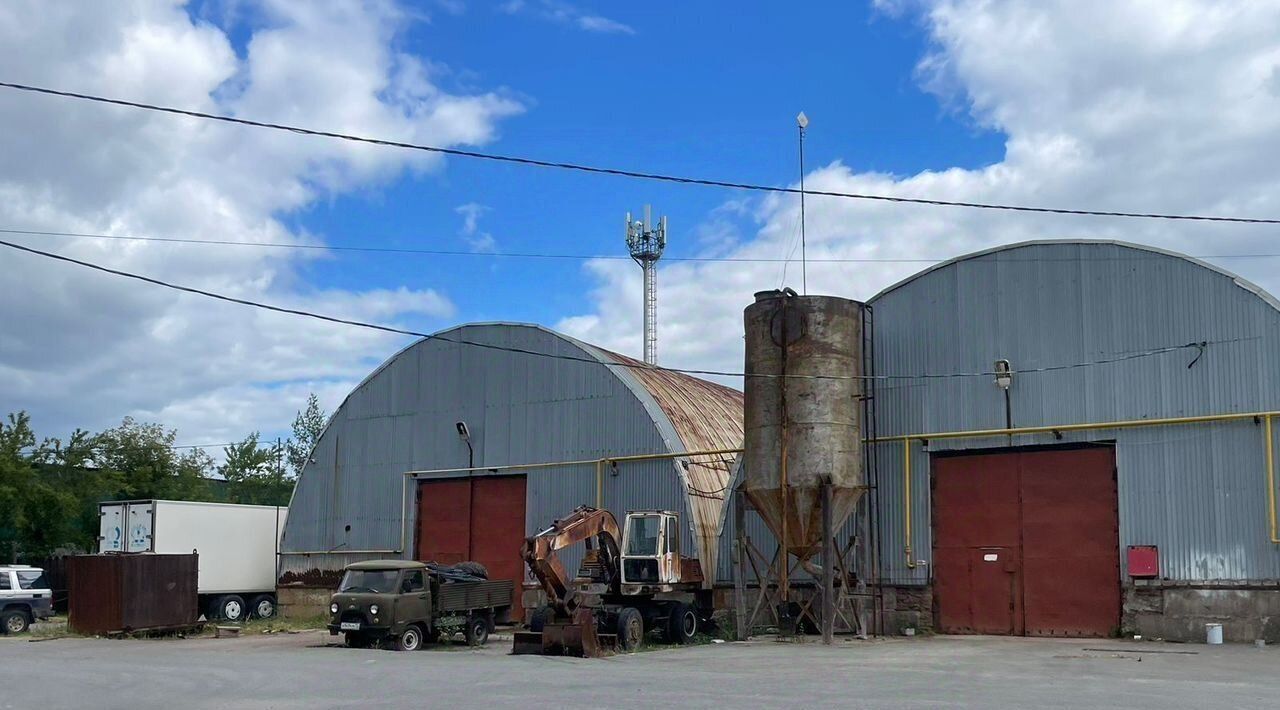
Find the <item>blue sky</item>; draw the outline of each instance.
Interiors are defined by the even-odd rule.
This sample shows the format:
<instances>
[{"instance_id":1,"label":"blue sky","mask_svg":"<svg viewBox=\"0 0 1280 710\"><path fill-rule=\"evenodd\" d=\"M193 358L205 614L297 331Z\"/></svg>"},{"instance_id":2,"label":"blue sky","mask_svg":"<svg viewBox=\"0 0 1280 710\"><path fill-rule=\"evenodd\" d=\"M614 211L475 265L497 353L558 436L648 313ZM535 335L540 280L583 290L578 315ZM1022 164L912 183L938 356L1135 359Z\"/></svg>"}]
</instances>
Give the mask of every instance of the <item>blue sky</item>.
<instances>
[{"instance_id":1,"label":"blue sky","mask_svg":"<svg viewBox=\"0 0 1280 710\"><path fill-rule=\"evenodd\" d=\"M774 185L797 183L795 115L809 115L806 185L819 190L1108 210L1275 216L1280 212L1280 4L1186 0L885 0L784 5L759 2L635 3L550 0L131 0L79 4L8 0L0 14L0 75L9 81L411 142L647 171ZM623 255L622 216L650 204L671 223L669 255L776 259L795 252L797 199L453 159L5 91L0 92L0 225L6 228L241 241ZM274 438L314 391L330 411L370 371L411 339L216 303L21 255L5 255L0 300L0 406L29 411L42 434L108 427L127 415L176 427L183 441L233 441L256 429ZM640 353L640 269L626 260L557 261L468 256L403 256L101 241L30 236L11 239L88 261L209 290L343 317L431 331L470 321L533 321L621 353ZM1033 215L813 197L807 209L809 291L862 299L939 259L1029 239L1092 238L1139 242L1194 255L1275 253L1274 230L1250 226ZM754 290L798 283L798 267L756 262L681 262L668 258L659 268L658 362L667 366L734 371L741 367L741 312ZM1280 289L1274 258L1216 261L1273 291Z\"/></svg>"},{"instance_id":2,"label":"blue sky","mask_svg":"<svg viewBox=\"0 0 1280 710\"><path fill-rule=\"evenodd\" d=\"M811 168L840 159L862 170L906 174L947 166L978 167L1000 160L1004 137L978 127L965 113L948 110L920 88L913 70L928 41L919 23L910 18L892 18L863 3L838 3L824 10L822 22L774 3L759 3L746 12L740 3L584 3L581 10L603 13L635 31L602 33L528 14L469 8L463 14L433 13L429 21L414 22L398 41L402 48L450 67L442 83L460 88L501 86L527 103L527 112L504 123L489 151L590 164L781 185L798 179L794 115L803 109L811 119L805 158ZM623 214L649 203L672 221L669 256L710 254L695 230L723 202L746 197L736 192L450 159L445 170L322 202L293 219L330 243L467 250L458 205L483 205L477 229L492 235L498 251L625 254L621 236ZM458 320L515 320L548 323L581 311L583 295L591 285L581 262L477 257L405 257L341 254L308 268L315 283L346 288L432 284L444 289L459 307Z\"/></svg>"}]
</instances>

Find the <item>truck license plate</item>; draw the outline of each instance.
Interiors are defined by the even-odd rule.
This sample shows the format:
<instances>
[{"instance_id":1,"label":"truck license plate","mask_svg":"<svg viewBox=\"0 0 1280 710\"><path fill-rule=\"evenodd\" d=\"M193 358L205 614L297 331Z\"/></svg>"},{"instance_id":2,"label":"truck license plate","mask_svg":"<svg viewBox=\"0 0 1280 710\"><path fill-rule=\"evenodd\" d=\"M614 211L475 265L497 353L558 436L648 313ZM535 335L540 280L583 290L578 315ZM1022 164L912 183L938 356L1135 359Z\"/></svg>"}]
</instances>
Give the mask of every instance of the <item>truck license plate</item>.
<instances>
[{"instance_id":1,"label":"truck license plate","mask_svg":"<svg viewBox=\"0 0 1280 710\"><path fill-rule=\"evenodd\" d=\"M344 631L356 631L360 630L361 625L357 622L340 622L340 629Z\"/></svg>"}]
</instances>

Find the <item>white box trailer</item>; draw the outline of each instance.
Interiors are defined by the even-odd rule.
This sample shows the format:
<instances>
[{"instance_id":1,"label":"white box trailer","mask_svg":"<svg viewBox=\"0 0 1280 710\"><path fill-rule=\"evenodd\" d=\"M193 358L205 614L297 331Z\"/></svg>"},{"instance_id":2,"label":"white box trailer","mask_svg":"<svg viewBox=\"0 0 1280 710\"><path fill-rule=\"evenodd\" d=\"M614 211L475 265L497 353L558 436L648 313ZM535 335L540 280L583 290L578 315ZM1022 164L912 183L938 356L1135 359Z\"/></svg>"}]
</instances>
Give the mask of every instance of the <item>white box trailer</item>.
<instances>
[{"instance_id":1,"label":"white box trailer","mask_svg":"<svg viewBox=\"0 0 1280 710\"><path fill-rule=\"evenodd\" d=\"M198 554L198 589L201 607L209 619L243 620L249 616L268 617L275 613L276 603L275 593L278 549L287 511L284 507L158 500L100 502L99 553L108 554Z\"/></svg>"}]
</instances>

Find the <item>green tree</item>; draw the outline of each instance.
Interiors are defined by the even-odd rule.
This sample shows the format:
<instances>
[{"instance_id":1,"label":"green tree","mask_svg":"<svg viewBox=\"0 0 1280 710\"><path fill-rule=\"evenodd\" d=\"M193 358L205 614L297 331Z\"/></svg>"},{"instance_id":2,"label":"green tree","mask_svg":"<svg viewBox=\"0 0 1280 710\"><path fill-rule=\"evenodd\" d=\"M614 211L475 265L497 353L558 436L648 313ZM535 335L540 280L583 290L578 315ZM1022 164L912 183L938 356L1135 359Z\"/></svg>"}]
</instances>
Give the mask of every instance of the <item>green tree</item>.
<instances>
[{"instance_id":1,"label":"green tree","mask_svg":"<svg viewBox=\"0 0 1280 710\"><path fill-rule=\"evenodd\" d=\"M43 446L37 448L36 437L25 412L8 415L8 423L0 422L0 560L12 562L21 559L29 561L41 558L75 538L77 499L73 493L61 488L48 478L40 463Z\"/></svg>"},{"instance_id":2,"label":"green tree","mask_svg":"<svg viewBox=\"0 0 1280 710\"><path fill-rule=\"evenodd\" d=\"M98 503L112 498L120 488L120 473L103 470L95 459L95 437L87 431L76 429L65 441L55 438L46 438L37 449L36 464L41 480L55 490L69 497L65 504L69 507L66 515L56 522L61 523L61 530L57 531L55 547L72 547L82 551L96 551L99 523Z\"/></svg>"},{"instance_id":3,"label":"green tree","mask_svg":"<svg viewBox=\"0 0 1280 710\"><path fill-rule=\"evenodd\" d=\"M261 445L259 432L254 432L241 442L224 447L224 463L216 469L226 482L228 501L234 503L287 506L292 492L294 479L284 468L282 447L275 444Z\"/></svg>"},{"instance_id":4,"label":"green tree","mask_svg":"<svg viewBox=\"0 0 1280 710\"><path fill-rule=\"evenodd\" d=\"M127 416L119 427L106 430L94 438L95 457L102 468L117 481L119 486L113 498L131 499L206 500L213 493L205 476L213 469L213 459L201 449L193 449L180 454L173 447L177 432L153 423L140 423Z\"/></svg>"},{"instance_id":5,"label":"green tree","mask_svg":"<svg viewBox=\"0 0 1280 710\"><path fill-rule=\"evenodd\" d=\"M293 436L287 443L287 459L293 477L300 476L308 461L312 451L327 423L327 414L320 408L317 395L310 393L305 410L299 411L292 424Z\"/></svg>"},{"instance_id":6,"label":"green tree","mask_svg":"<svg viewBox=\"0 0 1280 710\"><path fill-rule=\"evenodd\" d=\"M26 501L35 477L35 472L30 453L25 451L35 446L35 436L30 426L29 417L25 412L9 413L7 422L0 422L0 560L13 562L19 553L21 532L26 520Z\"/></svg>"}]
</instances>

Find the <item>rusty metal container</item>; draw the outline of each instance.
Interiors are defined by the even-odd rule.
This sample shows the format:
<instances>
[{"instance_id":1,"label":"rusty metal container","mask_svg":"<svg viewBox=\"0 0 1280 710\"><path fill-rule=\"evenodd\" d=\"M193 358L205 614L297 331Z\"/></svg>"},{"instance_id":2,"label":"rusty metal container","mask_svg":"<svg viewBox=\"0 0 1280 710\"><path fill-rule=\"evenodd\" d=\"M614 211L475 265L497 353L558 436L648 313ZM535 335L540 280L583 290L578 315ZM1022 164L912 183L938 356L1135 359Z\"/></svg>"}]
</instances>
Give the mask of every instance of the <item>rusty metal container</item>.
<instances>
[{"instance_id":1,"label":"rusty metal container","mask_svg":"<svg viewBox=\"0 0 1280 710\"><path fill-rule=\"evenodd\" d=\"M745 493L773 532L799 560L806 560L821 549L821 486L829 481L833 486L832 525L837 528L852 512L865 488L859 425L862 362L861 349L862 303L830 296L800 296L789 290L757 292L755 302L745 309Z\"/></svg>"},{"instance_id":2,"label":"rusty metal container","mask_svg":"<svg viewBox=\"0 0 1280 710\"><path fill-rule=\"evenodd\" d=\"M199 616L197 585L198 575L198 556L194 554L104 554L75 556L67 559L68 589L68 627L79 634L109 634L146 630L176 628L195 624Z\"/></svg>"}]
</instances>

